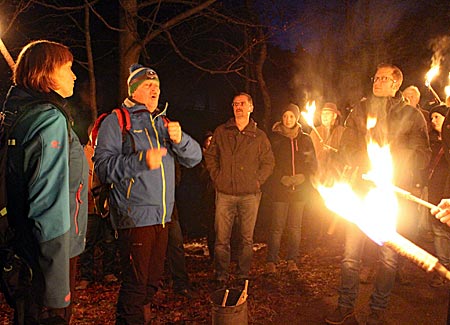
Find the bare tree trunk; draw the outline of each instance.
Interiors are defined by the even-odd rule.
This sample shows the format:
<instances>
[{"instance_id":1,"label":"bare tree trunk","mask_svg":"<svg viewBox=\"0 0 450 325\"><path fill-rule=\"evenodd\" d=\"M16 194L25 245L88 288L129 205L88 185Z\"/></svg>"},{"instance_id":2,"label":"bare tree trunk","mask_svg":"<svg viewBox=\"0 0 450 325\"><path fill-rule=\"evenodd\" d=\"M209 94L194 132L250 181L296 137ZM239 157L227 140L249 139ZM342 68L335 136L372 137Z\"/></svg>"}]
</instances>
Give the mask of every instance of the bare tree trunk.
<instances>
[{"instance_id":1,"label":"bare tree trunk","mask_svg":"<svg viewBox=\"0 0 450 325\"><path fill-rule=\"evenodd\" d=\"M121 0L122 8L120 15L120 20L119 47L119 87L120 101L128 96L126 82L129 75L129 68L132 64L137 63L143 46L137 42L138 37L137 36L137 0Z\"/></svg>"},{"instance_id":2,"label":"bare tree trunk","mask_svg":"<svg viewBox=\"0 0 450 325\"><path fill-rule=\"evenodd\" d=\"M92 49L90 29L90 12L89 5L85 1L85 21L84 19L85 27L85 39L87 58L88 62L89 84L89 106L90 108L92 121L95 121L97 117L97 112L98 112L97 108L96 93L96 83L94 67L94 63Z\"/></svg>"},{"instance_id":3,"label":"bare tree trunk","mask_svg":"<svg viewBox=\"0 0 450 325\"><path fill-rule=\"evenodd\" d=\"M262 121L262 126L264 130L268 130L269 126L269 123L271 119L271 101L267 85L264 78L263 71L264 64L266 60L267 56L267 44L265 41L261 41L260 50L258 54L257 62L256 67L256 75L262 96L264 108L263 120ZM261 28L258 28L259 37L263 38L264 36Z\"/></svg>"}]
</instances>

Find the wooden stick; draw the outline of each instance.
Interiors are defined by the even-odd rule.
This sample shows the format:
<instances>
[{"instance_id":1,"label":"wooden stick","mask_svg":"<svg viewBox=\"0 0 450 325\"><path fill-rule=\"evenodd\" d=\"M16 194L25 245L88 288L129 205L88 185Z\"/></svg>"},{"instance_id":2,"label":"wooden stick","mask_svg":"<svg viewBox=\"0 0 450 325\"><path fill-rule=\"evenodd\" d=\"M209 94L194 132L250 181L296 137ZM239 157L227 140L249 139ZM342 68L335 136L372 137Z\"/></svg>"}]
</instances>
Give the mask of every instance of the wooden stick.
<instances>
[{"instance_id":1,"label":"wooden stick","mask_svg":"<svg viewBox=\"0 0 450 325\"><path fill-rule=\"evenodd\" d=\"M248 296L247 293L248 285L249 281L247 280L245 280L244 290L242 291L240 296L236 304L236 306L237 306L245 302Z\"/></svg>"},{"instance_id":2,"label":"wooden stick","mask_svg":"<svg viewBox=\"0 0 450 325\"><path fill-rule=\"evenodd\" d=\"M222 305L220 306L225 307L226 305L226 304L229 292L229 289L226 289L225 292L222 303Z\"/></svg>"},{"instance_id":3,"label":"wooden stick","mask_svg":"<svg viewBox=\"0 0 450 325\"><path fill-rule=\"evenodd\" d=\"M420 205L424 206L429 209L433 209L438 207L437 206L415 196L409 192L394 185L390 185L391 188L395 193L408 200L416 203ZM372 179L365 174L362 174L362 179L375 183Z\"/></svg>"}]
</instances>

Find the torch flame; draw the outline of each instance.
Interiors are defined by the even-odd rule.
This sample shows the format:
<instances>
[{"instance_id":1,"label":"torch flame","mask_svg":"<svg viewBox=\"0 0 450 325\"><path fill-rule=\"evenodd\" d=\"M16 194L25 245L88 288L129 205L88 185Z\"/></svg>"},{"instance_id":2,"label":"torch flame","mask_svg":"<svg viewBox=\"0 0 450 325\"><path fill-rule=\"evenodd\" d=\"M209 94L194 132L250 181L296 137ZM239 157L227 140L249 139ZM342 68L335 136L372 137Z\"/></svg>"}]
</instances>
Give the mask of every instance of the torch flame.
<instances>
[{"instance_id":1,"label":"torch flame","mask_svg":"<svg viewBox=\"0 0 450 325\"><path fill-rule=\"evenodd\" d=\"M349 183L335 183L332 187L318 186L318 190L324 200L327 207L342 217L355 224L373 240L380 245L386 242L395 235L398 207L397 198L392 186L393 172L392 158L389 146L381 146L370 139L367 145L367 150L371 165L370 170L364 178L371 180L376 186L372 188L363 196L355 192ZM376 123L376 119L368 119L367 124L368 129L373 128Z\"/></svg>"},{"instance_id":2,"label":"torch flame","mask_svg":"<svg viewBox=\"0 0 450 325\"><path fill-rule=\"evenodd\" d=\"M377 118L376 117L368 116L367 120L366 125L367 130L373 129L375 126L377 122Z\"/></svg>"},{"instance_id":3,"label":"torch flame","mask_svg":"<svg viewBox=\"0 0 450 325\"><path fill-rule=\"evenodd\" d=\"M439 71L440 67L441 66L437 65L433 67L426 73L425 80L425 84L428 88L431 84L431 82L433 78L439 74Z\"/></svg>"},{"instance_id":4,"label":"torch flame","mask_svg":"<svg viewBox=\"0 0 450 325\"><path fill-rule=\"evenodd\" d=\"M301 112L302 115L309 126L314 127L314 117L316 109L316 106L315 101L310 102L308 101L306 105L306 112Z\"/></svg>"},{"instance_id":5,"label":"torch flame","mask_svg":"<svg viewBox=\"0 0 450 325\"><path fill-rule=\"evenodd\" d=\"M369 118L367 122L367 126L369 137L367 144L367 152L371 164L369 172L361 178L370 180L375 184L374 188L368 190L366 194L357 194L349 183L337 182L332 186L319 185L317 189L321 195L327 207L342 217L355 224L369 237L377 244L387 246L420 266L428 272L435 270L440 276L450 280L450 271L440 264L438 259L400 235L396 231L396 222L398 210L398 202L395 193L401 193L411 199L411 194L392 185L393 173L392 157L389 146L381 146L370 138L370 130L376 125L376 121ZM414 197L413 202L424 201ZM426 202L429 206L433 208L430 203Z\"/></svg>"}]
</instances>

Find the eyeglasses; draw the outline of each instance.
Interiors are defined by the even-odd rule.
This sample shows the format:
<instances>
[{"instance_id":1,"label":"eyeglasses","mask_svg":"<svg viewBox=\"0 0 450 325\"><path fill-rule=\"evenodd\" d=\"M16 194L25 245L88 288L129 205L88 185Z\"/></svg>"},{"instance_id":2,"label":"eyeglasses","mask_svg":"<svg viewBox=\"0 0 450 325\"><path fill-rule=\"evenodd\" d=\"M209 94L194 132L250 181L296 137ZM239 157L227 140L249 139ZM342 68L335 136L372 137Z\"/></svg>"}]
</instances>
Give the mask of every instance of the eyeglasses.
<instances>
[{"instance_id":1,"label":"eyeglasses","mask_svg":"<svg viewBox=\"0 0 450 325\"><path fill-rule=\"evenodd\" d=\"M243 106L248 103L246 102L233 102L232 105L234 107L241 106Z\"/></svg>"},{"instance_id":2,"label":"eyeglasses","mask_svg":"<svg viewBox=\"0 0 450 325\"><path fill-rule=\"evenodd\" d=\"M384 83L388 81L392 81L392 82L396 83L396 79L395 81L393 78L386 76L375 76L377 77L372 77L371 79L372 83L376 83L377 81L381 81L379 82Z\"/></svg>"}]
</instances>

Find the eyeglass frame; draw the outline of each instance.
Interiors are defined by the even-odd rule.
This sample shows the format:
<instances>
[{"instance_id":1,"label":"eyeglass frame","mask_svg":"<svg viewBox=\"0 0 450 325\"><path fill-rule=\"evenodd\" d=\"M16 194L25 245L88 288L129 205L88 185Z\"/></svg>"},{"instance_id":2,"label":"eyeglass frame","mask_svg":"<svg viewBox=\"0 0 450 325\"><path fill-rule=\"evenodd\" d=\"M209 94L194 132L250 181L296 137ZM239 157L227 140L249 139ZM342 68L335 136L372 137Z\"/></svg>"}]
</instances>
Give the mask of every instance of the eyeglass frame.
<instances>
[{"instance_id":1,"label":"eyeglass frame","mask_svg":"<svg viewBox=\"0 0 450 325\"><path fill-rule=\"evenodd\" d=\"M247 104L251 104L247 101L246 102L244 101L242 102L232 102L231 105L232 107L243 106L247 103Z\"/></svg>"},{"instance_id":2,"label":"eyeglass frame","mask_svg":"<svg viewBox=\"0 0 450 325\"><path fill-rule=\"evenodd\" d=\"M374 84L375 82L380 81L382 83L384 83L388 81L389 80L393 82L394 83L395 83L398 81L392 78L393 77L384 76L380 76L378 77L372 77L370 78L372 83Z\"/></svg>"}]
</instances>

